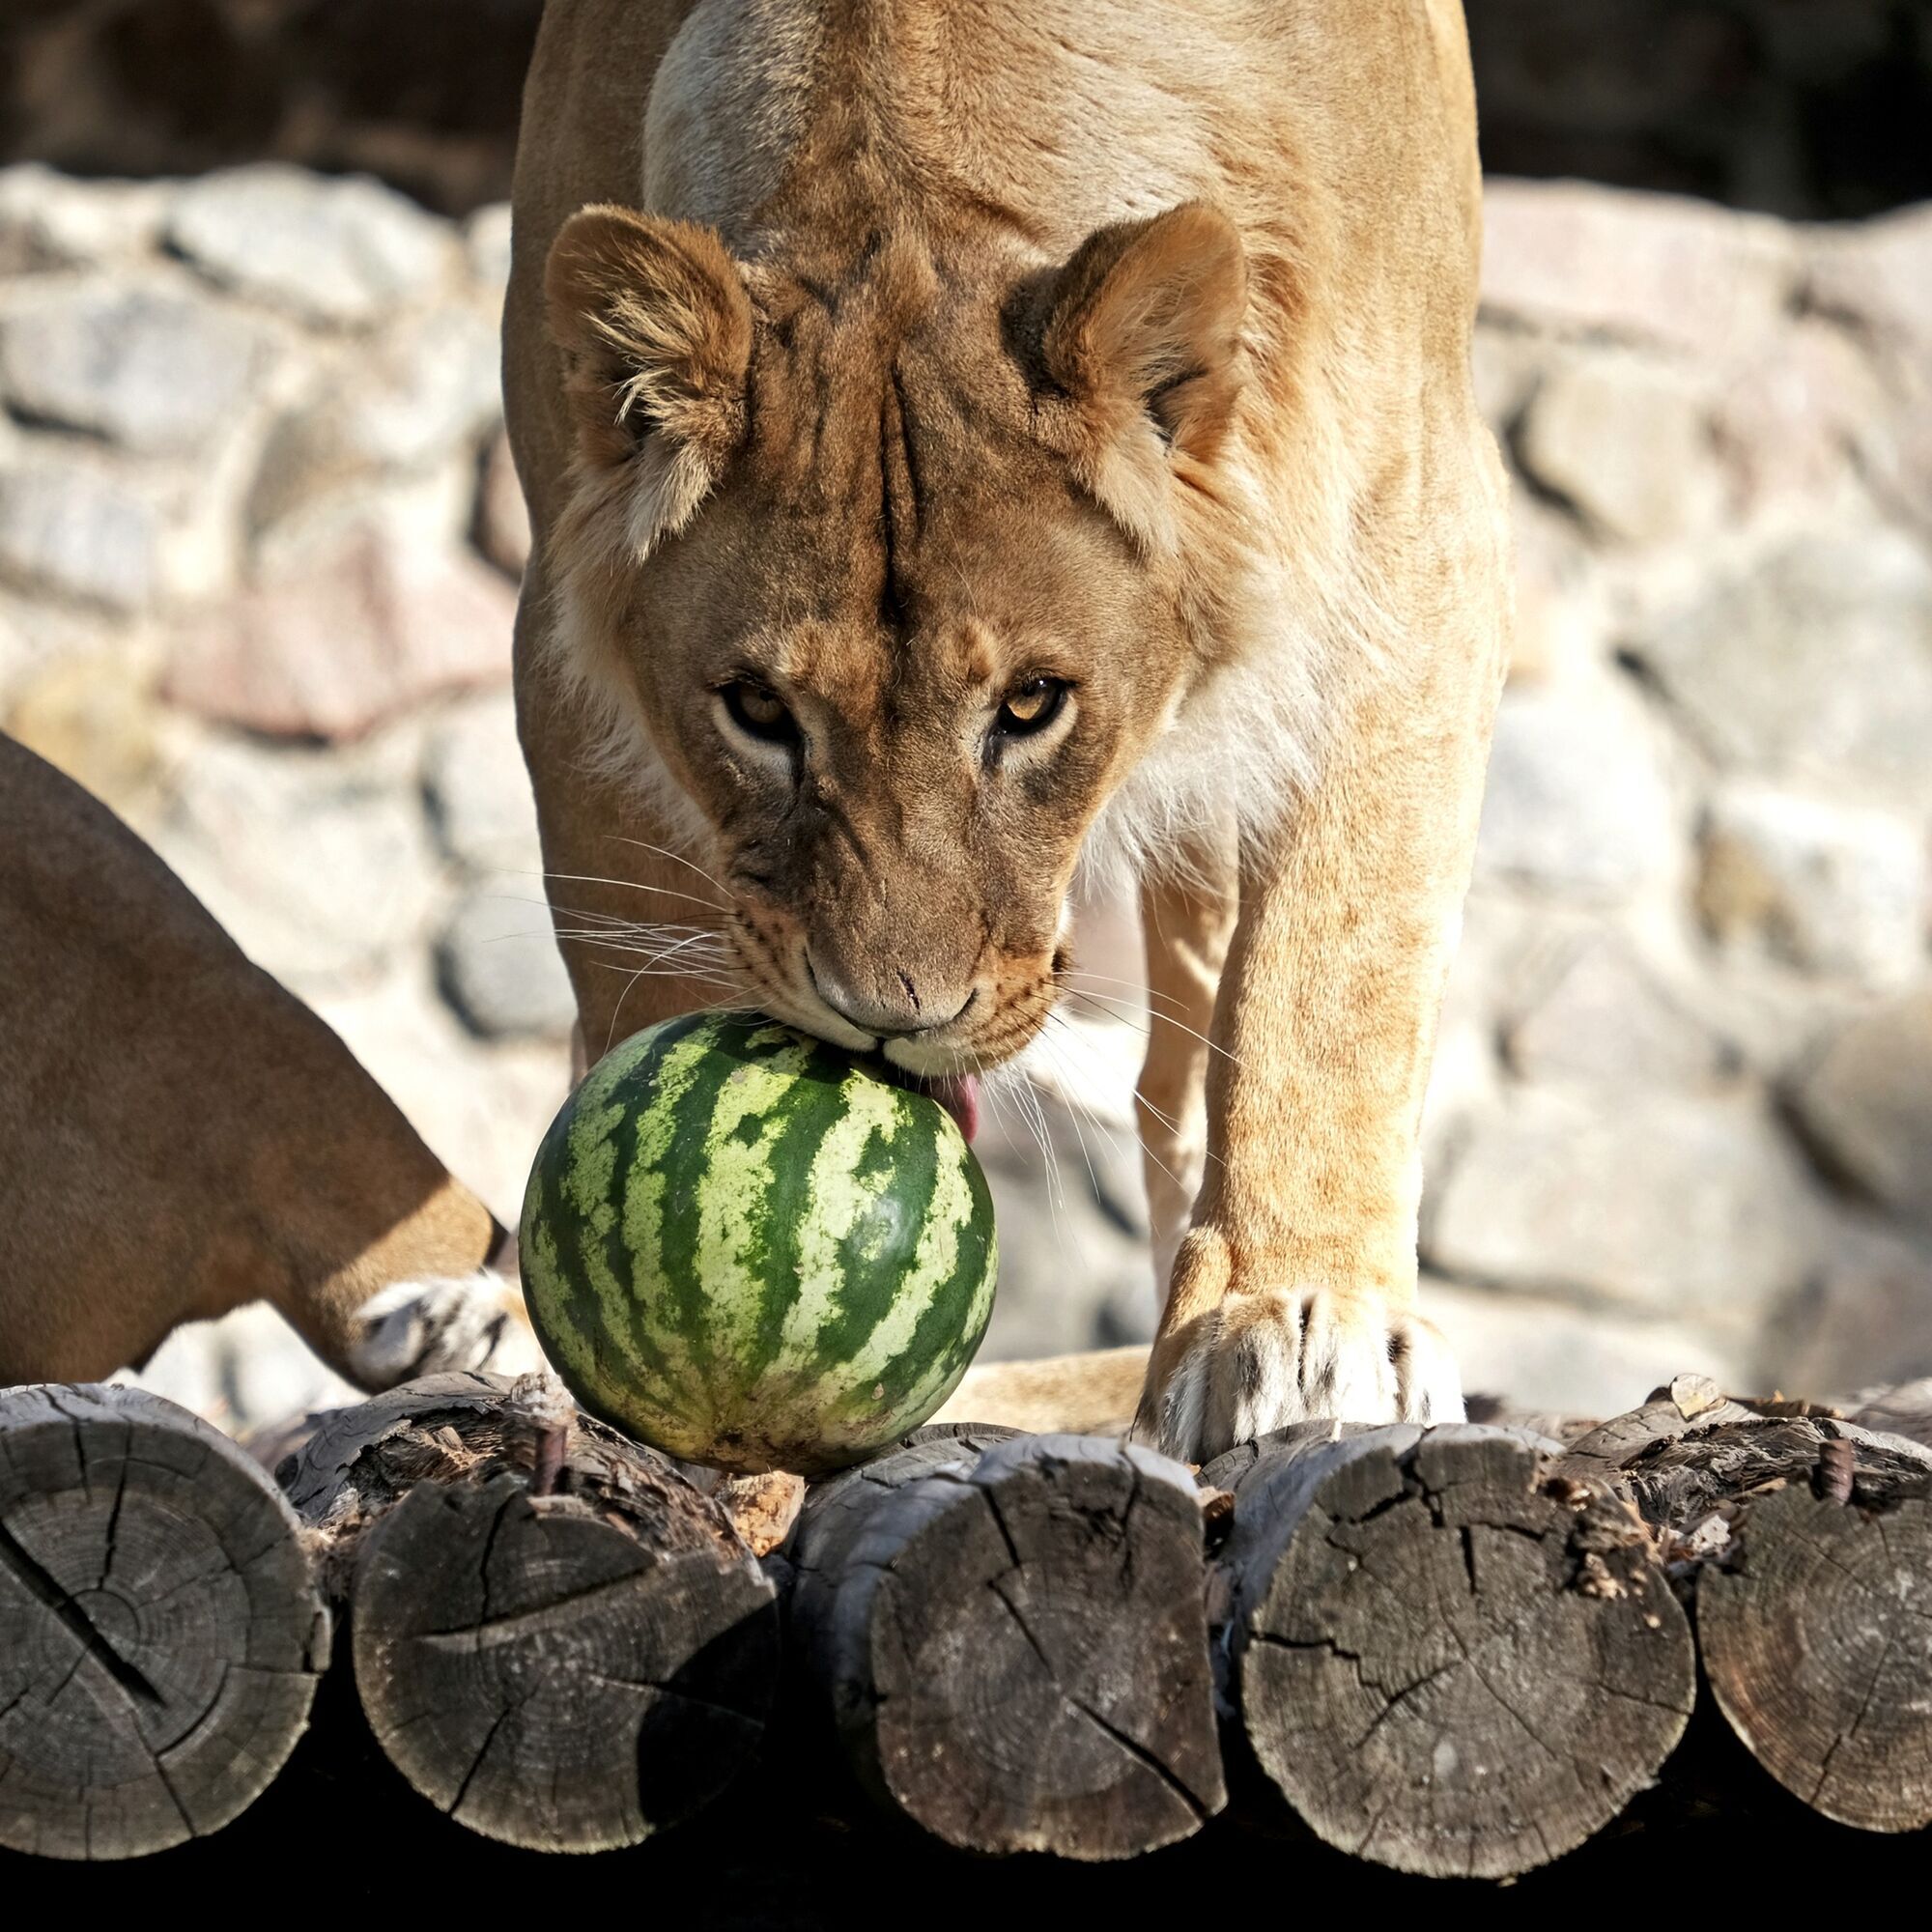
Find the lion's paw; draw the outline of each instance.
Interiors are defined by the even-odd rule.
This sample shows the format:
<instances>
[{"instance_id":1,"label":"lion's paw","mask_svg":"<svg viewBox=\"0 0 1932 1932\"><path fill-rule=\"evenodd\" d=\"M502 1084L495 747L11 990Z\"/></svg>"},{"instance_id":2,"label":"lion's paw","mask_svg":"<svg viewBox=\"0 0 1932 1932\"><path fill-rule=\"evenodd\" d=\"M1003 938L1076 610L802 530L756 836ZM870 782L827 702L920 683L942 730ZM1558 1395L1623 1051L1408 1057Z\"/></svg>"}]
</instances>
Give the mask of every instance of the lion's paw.
<instances>
[{"instance_id":1,"label":"lion's paw","mask_svg":"<svg viewBox=\"0 0 1932 1932\"><path fill-rule=\"evenodd\" d=\"M467 1277L418 1279L392 1284L373 1296L358 1310L350 1357L355 1378L372 1387L385 1387L428 1374L487 1369L512 1375L542 1367L543 1360L516 1287L493 1273L482 1272Z\"/></svg>"},{"instance_id":2,"label":"lion's paw","mask_svg":"<svg viewBox=\"0 0 1932 1932\"><path fill-rule=\"evenodd\" d=\"M1235 1293L1172 1339L1173 1351L1155 1350L1155 1379L1144 1403L1138 1431L1170 1455L1197 1463L1271 1431L1303 1421L1441 1423L1464 1418L1460 1376L1440 1332L1411 1308L1377 1294L1315 1289Z\"/></svg>"}]
</instances>

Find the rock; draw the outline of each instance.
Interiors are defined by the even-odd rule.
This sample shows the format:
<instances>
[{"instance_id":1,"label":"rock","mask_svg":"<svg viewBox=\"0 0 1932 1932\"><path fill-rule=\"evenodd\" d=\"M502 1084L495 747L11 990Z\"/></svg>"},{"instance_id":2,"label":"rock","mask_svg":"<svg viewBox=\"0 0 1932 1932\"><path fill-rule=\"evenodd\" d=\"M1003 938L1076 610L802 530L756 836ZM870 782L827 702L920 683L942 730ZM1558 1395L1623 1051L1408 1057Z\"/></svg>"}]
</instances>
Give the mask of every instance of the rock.
<instances>
[{"instance_id":1,"label":"rock","mask_svg":"<svg viewBox=\"0 0 1932 1932\"><path fill-rule=\"evenodd\" d=\"M512 874L475 887L460 902L437 943L439 982L451 1004L473 1032L486 1038L568 1036L577 1014L575 998L554 934L540 881Z\"/></svg>"},{"instance_id":2,"label":"rock","mask_svg":"<svg viewBox=\"0 0 1932 1932\"><path fill-rule=\"evenodd\" d=\"M438 883L419 807L408 787L377 762L351 761L310 750L275 750L241 739L209 738L177 770L177 798L151 833L156 847L256 962L301 993L366 980L403 949L419 942L431 916Z\"/></svg>"},{"instance_id":3,"label":"rock","mask_svg":"<svg viewBox=\"0 0 1932 1932\"><path fill-rule=\"evenodd\" d=\"M531 530L526 507L506 437L499 433L490 442L480 471L474 531L475 544L485 557L514 579L521 579L531 548Z\"/></svg>"},{"instance_id":4,"label":"rock","mask_svg":"<svg viewBox=\"0 0 1932 1932\"><path fill-rule=\"evenodd\" d=\"M157 238L173 185L84 182L70 179L40 163L27 162L0 170L0 276L94 267L147 251Z\"/></svg>"},{"instance_id":5,"label":"rock","mask_svg":"<svg viewBox=\"0 0 1932 1932\"><path fill-rule=\"evenodd\" d=\"M1516 545L1517 600L1509 673L1512 679L1546 680L1587 666L1602 658L1608 627L1599 574L1573 520L1525 490L1513 493L1512 517Z\"/></svg>"},{"instance_id":6,"label":"rock","mask_svg":"<svg viewBox=\"0 0 1932 1932\"><path fill-rule=\"evenodd\" d=\"M561 1039L484 1042L465 1028L437 990L431 958L412 953L381 980L355 988L319 990L310 1003L395 1101L447 1168L472 1188L505 1226L516 1226L534 1151L570 1087L568 1045Z\"/></svg>"},{"instance_id":7,"label":"rock","mask_svg":"<svg viewBox=\"0 0 1932 1932\"><path fill-rule=\"evenodd\" d=\"M38 668L14 694L11 706L0 713L9 734L85 787L125 820L140 828L160 797L165 779L162 724L155 698L152 668L127 650L61 656Z\"/></svg>"},{"instance_id":8,"label":"rock","mask_svg":"<svg viewBox=\"0 0 1932 1932\"><path fill-rule=\"evenodd\" d=\"M1746 507L1784 498L1832 497L1844 486L1861 425L1883 423L1892 418L1871 366L1840 329L1815 317L1804 317L1777 332L1721 382L1714 420L1718 444Z\"/></svg>"},{"instance_id":9,"label":"rock","mask_svg":"<svg viewBox=\"0 0 1932 1932\"><path fill-rule=\"evenodd\" d=\"M1458 1363L1465 1391L1501 1398L1512 1407L1580 1418L1606 1418L1640 1405L1654 1388L1683 1371L1708 1374L1727 1388L1751 1385L1750 1351L1733 1339L1720 1339L1681 1322L1634 1320L1626 1311L1591 1311L1546 1297L1471 1289L1431 1277L1422 1286L1421 1307L1444 1331Z\"/></svg>"},{"instance_id":10,"label":"rock","mask_svg":"<svg viewBox=\"0 0 1932 1932\"><path fill-rule=\"evenodd\" d=\"M515 597L497 575L462 552L429 551L390 540L375 529L351 527L277 580L242 594L179 629L172 642L164 682L166 696L200 715L272 735L340 739L356 737L383 720L440 692L493 684L508 679Z\"/></svg>"},{"instance_id":11,"label":"rock","mask_svg":"<svg viewBox=\"0 0 1932 1932\"><path fill-rule=\"evenodd\" d=\"M1873 1384L1893 1385L1932 1373L1932 1237L1914 1238L1869 1215L1846 1215L1834 1226L1828 1255L1817 1273L1783 1313L1764 1345L1765 1364L1759 1385L1837 1395Z\"/></svg>"},{"instance_id":12,"label":"rock","mask_svg":"<svg viewBox=\"0 0 1932 1932\"><path fill-rule=\"evenodd\" d=\"M447 270L450 251L445 227L396 191L365 178L330 179L281 164L264 163L209 174L181 188L167 226L169 244L211 281L315 323L363 325L392 307L430 294Z\"/></svg>"},{"instance_id":13,"label":"rock","mask_svg":"<svg viewBox=\"0 0 1932 1932\"><path fill-rule=\"evenodd\" d=\"M1493 1036L1490 1031L1446 1013L1437 1030L1420 1122L1419 1138L1425 1182L1435 1174L1437 1164L1448 1158L1469 1117L1495 1102L1498 1084Z\"/></svg>"},{"instance_id":14,"label":"rock","mask_svg":"<svg viewBox=\"0 0 1932 1932\"><path fill-rule=\"evenodd\" d=\"M1806 1175L1795 1151L1750 1097L1708 1098L1633 1090L1613 1111L1582 1096L1525 1090L1504 1110L1473 1122L1424 1214L1423 1255L1430 1265L1451 1275L1513 1287L1577 1292L1655 1316L1716 1321L1738 1329L1796 1289L1811 1262L1816 1232Z\"/></svg>"},{"instance_id":15,"label":"rock","mask_svg":"<svg viewBox=\"0 0 1932 1932\"><path fill-rule=\"evenodd\" d=\"M149 286L98 285L63 288L56 297L14 309L0 325L0 389L14 412L41 422L94 434L137 453L193 455L243 416L274 353L272 337L259 323L206 300Z\"/></svg>"},{"instance_id":16,"label":"rock","mask_svg":"<svg viewBox=\"0 0 1932 1932\"><path fill-rule=\"evenodd\" d=\"M1039 1124L1051 1153L1042 1151L1011 1104L1011 1089L983 1121L976 1149L987 1175L1000 1228L1011 1232L1001 1248L1001 1290L980 1359L990 1362L1058 1354L1151 1339L1157 1307L1137 1144L1132 1132L1081 1118L1055 1097L1042 1098Z\"/></svg>"},{"instance_id":17,"label":"rock","mask_svg":"<svg viewBox=\"0 0 1932 1932\"><path fill-rule=\"evenodd\" d=\"M1916 526L1927 542L1932 542L1932 367L1918 372L1919 384L1891 396L1859 422L1854 437L1861 468L1867 482L1891 514Z\"/></svg>"},{"instance_id":18,"label":"rock","mask_svg":"<svg viewBox=\"0 0 1932 1932\"><path fill-rule=\"evenodd\" d=\"M1736 1055L1664 991L1623 938L1613 932L1596 932L1575 942L1548 980L1531 997L1502 1037L1509 1065L1522 1078L1539 1083L1576 1083L1610 1088L1695 1090L1713 1086L1736 1069Z\"/></svg>"},{"instance_id":19,"label":"rock","mask_svg":"<svg viewBox=\"0 0 1932 1932\"><path fill-rule=\"evenodd\" d=\"M475 441L502 414L497 330L469 308L449 305L412 321L356 359L350 382L336 380L275 425L268 440L249 502L249 522L260 530L314 497L367 476L418 472Z\"/></svg>"},{"instance_id":20,"label":"rock","mask_svg":"<svg viewBox=\"0 0 1932 1932\"><path fill-rule=\"evenodd\" d=\"M1861 533L1806 533L1747 568L1728 574L1633 640L1633 648L1716 756L1726 763L1811 778L1826 787L1873 794L1924 813L1932 808L1932 559L1905 534L1879 526Z\"/></svg>"},{"instance_id":21,"label":"rock","mask_svg":"<svg viewBox=\"0 0 1932 1932\"><path fill-rule=\"evenodd\" d=\"M363 1392L329 1371L271 1306L256 1301L213 1321L189 1322L175 1330L139 1370L125 1370L112 1379L166 1397L232 1435L284 1423L319 1409L352 1405L363 1400Z\"/></svg>"},{"instance_id":22,"label":"rock","mask_svg":"<svg viewBox=\"0 0 1932 1932\"><path fill-rule=\"evenodd\" d=\"M490 300L500 307L509 278L511 264L511 211L508 203L496 203L477 209L464 224L463 239L467 262L472 278Z\"/></svg>"},{"instance_id":23,"label":"rock","mask_svg":"<svg viewBox=\"0 0 1932 1932\"><path fill-rule=\"evenodd\" d=\"M1603 677L1573 684L1513 687L1504 695L1497 721L1476 858L1478 876L1582 901L1611 902L1667 872L1675 861L1677 838L1670 789L1657 754L1652 730L1637 699L1618 683Z\"/></svg>"},{"instance_id":24,"label":"rock","mask_svg":"<svg viewBox=\"0 0 1932 1932\"><path fill-rule=\"evenodd\" d=\"M1811 307L1846 319L1880 335L1894 337L1903 344L1932 347L1932 205L1921 205L1849 228L1816 230L1805 296Z\"/></svg>"},{"instance_id":25,"label":"rock","mask_svg":"<svg viewBox=\"0 0 1932 1932\"><path fill-rule=\"evenodd\" d=\"M36 450L28 461L0 470L0 575L14 577L55 592L121 612L138 612L154 599L159 586L161 526L155 505L100 465Z\"/></svg>"},{"instance_id":26,"label":"rock","mask_svg":"<svg viewBox=\"0 0 1932 1932\"><path fill-rule=\"evenodd\" d=\"M1515 438L1519 461L1536 481L1573 506L1592 528L1629 543L1658 543L1693 535L1710 524L1721 506L1723 489L1705 404L1681 377L1632 357L1601 355L1568 363L1545 378Z\"/></svg>"},{"instance_id":27,"label":"rock","mask_svg":"<svg viewBox=\"0 0 1932 1932\"><path fill-rule=\"evenodd\" d=\"M1776 323L1798 277L1798 257L1789 233L1774 221L1722 211L1703 202L1569 182L1492 181L1485 185L1482 303L1486 312L1577 334L1608 334L1717 357L1731 354Z\"/></svg>"},{"instance_id":28,"label":"rock","mask_svg":"<svg viewBox=\"0 0 1932 1932\"><path fill-rule=\"evenodd\" d=\"M1903 983L1925 964L1928 861L1924 838L1916 826L1879 810L1804 798L1753 781L1737 781L1719 790L1710 804L1703 834L1697 904L1706 928L1721 945L1762 952L1809 972L1852 978L1877 987Z\"/></svg>"},{"instance_id":29,"label":"rock","mask_svg":"<svg viewBox=\"0 0 1932 1932\"><path fill-rule=\"evenodd\" d=\"M1478 408L1498 440L1506 440L1549 361L1551 353L1542 340L1518 330L1485 325L1476 329L1471 348L1471 373Z\"/></svg>"},{"instance_id":30,"label":"rock","mask_svg":"<svg viewBox=\"0 0 1932 1932\"><path fill-rule=\"evenodd\" d=\"M118 647L124 639L124 621L114 614L51 599L29 583L7 584L4 571L0 571L0 710L41 674L63 660L88 658Z\"/></svg>"},{"instance_id":31,"label":"rock","mask_svg":"<svg viewBox=\"0 0 1932 1932\"><path fill-rule=\"evenodd\" d=\"M1877 1202L1923 1226L1932 1227L1932 985L1922 984L1848 1023L1798 1081L1792 1099L1804 1128L1830 1163Z\"/></svg>"},{"instance_id":32,"label":"rock","mask_svg":"<svg viewBox=\"0 0 1932 1932\"><path fill-rule=\"evenodd\" d=\"M531 783L517 736L514 703L508 692L468 701L433 726L425 753L424 786L427 805L440 842L449 856L471 867L524 874L531 891L541 893L542 855Z\"/></svg>"}]
</instances>

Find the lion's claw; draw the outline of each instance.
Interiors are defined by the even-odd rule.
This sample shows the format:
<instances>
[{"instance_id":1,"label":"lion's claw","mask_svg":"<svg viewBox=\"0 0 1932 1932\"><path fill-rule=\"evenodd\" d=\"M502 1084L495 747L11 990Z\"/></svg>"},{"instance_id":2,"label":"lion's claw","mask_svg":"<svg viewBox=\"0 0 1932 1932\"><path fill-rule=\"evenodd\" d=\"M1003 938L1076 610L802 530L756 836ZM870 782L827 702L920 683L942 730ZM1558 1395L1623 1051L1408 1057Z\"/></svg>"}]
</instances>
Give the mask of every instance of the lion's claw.
<instances>
[{"instance_id":1,"label":"lion's claw","mask_svg":"<svg viewBox=\"0 0 1932 1932\"><path fill-rule=\"evenodd\" d=\"M1235 1445L1299 1421L1331 1420L1369 1423L1461 1421L1463 1413L1460 1377L1441 1334L1411 1308L1378 1294L1308 1289L1234 1293L1174 1339L1181 1347L1160 1369L1136 1429L1170 1456L1202 1463Z\"/></svg>"}]
</instances>

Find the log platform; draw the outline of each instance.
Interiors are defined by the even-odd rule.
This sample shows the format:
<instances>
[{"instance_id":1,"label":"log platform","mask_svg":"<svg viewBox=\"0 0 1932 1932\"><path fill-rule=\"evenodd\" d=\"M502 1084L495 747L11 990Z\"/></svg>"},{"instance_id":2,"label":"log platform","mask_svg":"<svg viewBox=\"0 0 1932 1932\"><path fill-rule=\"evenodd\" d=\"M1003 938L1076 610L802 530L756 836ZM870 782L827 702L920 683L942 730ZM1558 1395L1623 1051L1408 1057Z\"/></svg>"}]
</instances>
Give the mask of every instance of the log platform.
<instances>
[{"instance_id":1,"label":"log platform","mask_svg":"<svg viewBox=\"0 0 1932 1932\"><path fill-rule=\"evenodd\" d=\"M1862 1861L1932 1851L1932 1386L1880 1393L1848 1409L1734 1399L1691 1377L1603 1425L1499 1415L1459 1427L1291 1430L1195 1471L1121 1440L948 1426L806 1492L791 1478L724 1482L642 1449L574 1410L546 1380L438 1377L320 1419L282 1445L273 1481L221 1435L156 1399L113 1388L31 1387L0 1394L0 1882L154 1851L166 1866L215 1876L225 1856L298 1860L338 1826L378 1860L435 1855L458 1881L554 1869L539 1852L597 1850L634 1884L703 1882L730 1923L815 1923L795 1888L853 1868L977 1911L1045 1900L1130 1909L1291 1869L1391 1897L1441 1878L1519 1879L1553 1901L1584 1878L1796 1850Z\"/></svg>"}]
</instances>

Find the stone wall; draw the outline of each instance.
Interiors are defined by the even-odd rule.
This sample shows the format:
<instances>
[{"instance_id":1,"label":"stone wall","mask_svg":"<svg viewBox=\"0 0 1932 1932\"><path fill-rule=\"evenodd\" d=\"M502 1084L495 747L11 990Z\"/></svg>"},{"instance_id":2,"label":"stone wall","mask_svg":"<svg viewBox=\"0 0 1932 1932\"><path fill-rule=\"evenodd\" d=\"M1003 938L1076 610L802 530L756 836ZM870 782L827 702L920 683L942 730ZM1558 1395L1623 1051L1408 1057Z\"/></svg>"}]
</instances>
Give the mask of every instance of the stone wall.
<instances>
[{"instance_id":1,"label":"stone wall","mask_svg":"<svg viewBox=\"0 0 1932 1932\"><path fill-rule=\"evenodd\" d=\"M12 0L0 14L0 162L36 157L88 174L184 174L268 156L335 171L370 170L441 211L461 213L508 191L521 86L543 0ZM1789 216L1860 216L1932 194L1932 12L1919 0L1464 0L1481 104L1486 163L1492 173L1579 178L1707 196Z\"/></svg>"},{"instance_id":2,"label":"stone wall","mask_svg":"<svg viewBox=\"0 0 1932 1932\"><path fill-rule=\"evenodd\" d=\"M1932 209L1823 230L1602 188L1494 183L1477 382L1517 470L1521 617L1472 894L1429 1105L1424 1258L1473 1383L1559 1406L1620 1407L1679 1368L1811 1391L1932 1371L1932 956L1926 952L1932 785ZM525 536L500 438L494 338L508 232L500 207L443 220L380 185L267 165L176 184L86 185L27 165L0 175L0 723L89 783L145 833L258 957L314 1004L501 1214L513 1208L533 1139L563 1090L567 993L549 929L506 684L510 619ZM1008 1264L993 1348L1028 1352L1144 1334L1153 1315L1126 1103L1133 1038L1125 1026L1090 1028L1036 1069L1057 1178L1044 1179L1026 1105L1009 1094L981 1142L1000 1192ZM258 1314L174 1346L155 1371L165 1386L231 1421L318 1397L326 1384ZM1132 974L1131 919L1091 907L1085 950L1101 971Z\"/></svg>"}]
</instances>

